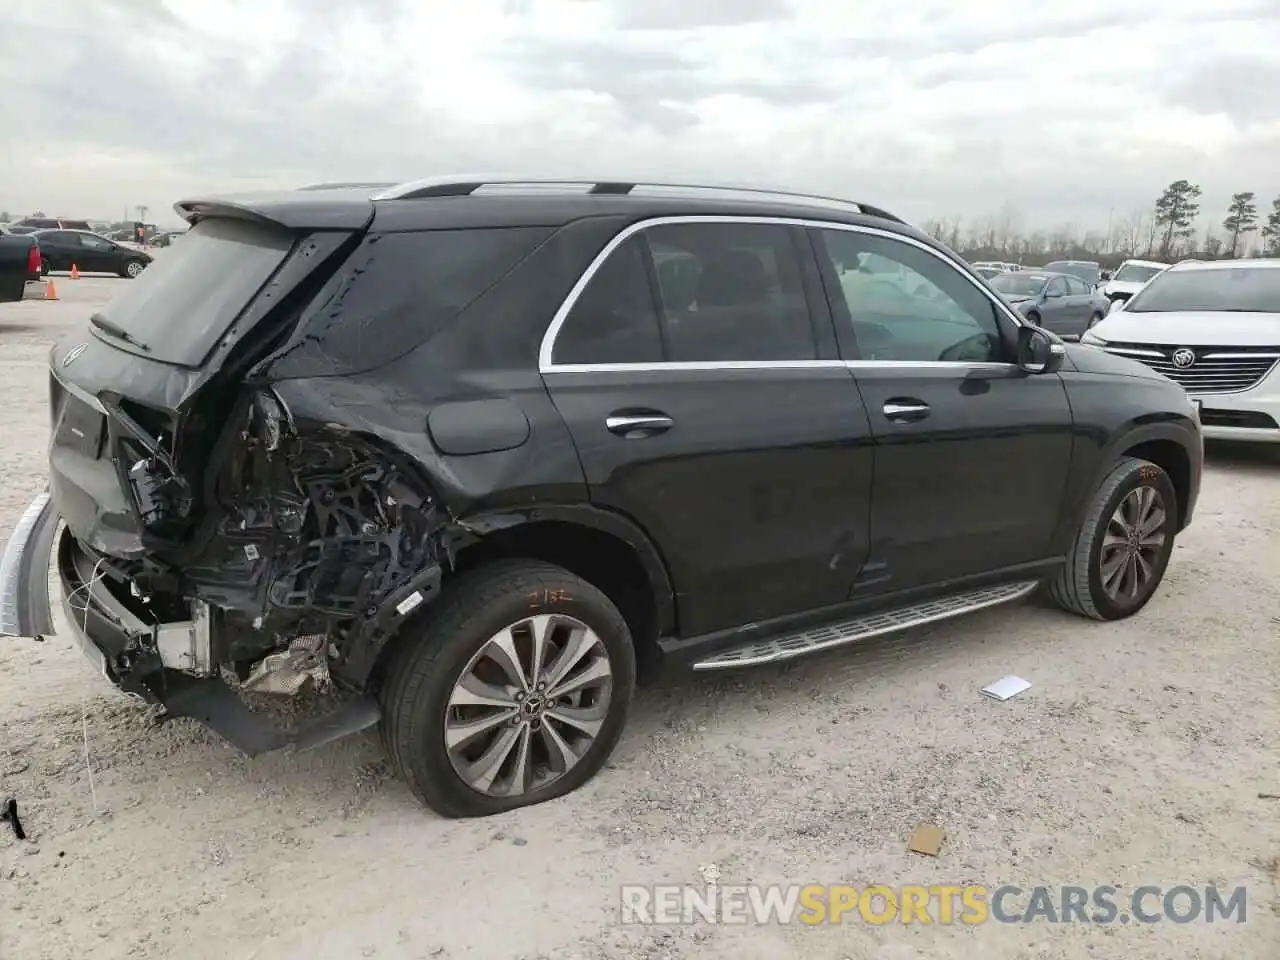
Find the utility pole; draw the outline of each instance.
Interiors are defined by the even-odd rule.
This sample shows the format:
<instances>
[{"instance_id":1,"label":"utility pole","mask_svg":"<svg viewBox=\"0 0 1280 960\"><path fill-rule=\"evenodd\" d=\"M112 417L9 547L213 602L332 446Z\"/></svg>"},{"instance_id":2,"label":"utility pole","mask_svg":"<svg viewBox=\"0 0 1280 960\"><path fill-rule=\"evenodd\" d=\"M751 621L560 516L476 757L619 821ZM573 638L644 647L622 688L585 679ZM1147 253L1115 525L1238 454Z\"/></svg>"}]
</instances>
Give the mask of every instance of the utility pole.
<instances>
[{"instance_id":1,"label":"utility pole","mask_svg":"<svg viewBox=\"0 0 1280 960\"><path fill-rule=\"evenodd\" d=\"M148 207L144 205L140 205L137 207L138 213L138 219L145 224Z\"/></svg>"}]
</instances>

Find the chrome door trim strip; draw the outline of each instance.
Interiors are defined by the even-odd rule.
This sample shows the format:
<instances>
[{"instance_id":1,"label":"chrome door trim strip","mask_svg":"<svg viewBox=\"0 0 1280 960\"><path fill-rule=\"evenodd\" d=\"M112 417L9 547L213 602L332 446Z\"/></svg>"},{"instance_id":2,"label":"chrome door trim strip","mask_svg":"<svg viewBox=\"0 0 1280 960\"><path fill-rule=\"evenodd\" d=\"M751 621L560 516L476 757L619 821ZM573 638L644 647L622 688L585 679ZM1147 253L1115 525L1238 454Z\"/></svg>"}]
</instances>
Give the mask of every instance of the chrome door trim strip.
<instances>
[{"instance_id":1,"label":"chrome door trim strip","mask_svg":"<svg viewBox=\"0 0 1280 960\"><path fill-rule=\"evenodd\" d=\"M800 218L720 215L690 215L648 218L629 225L612 238L592 261L570 291L554 315L540 343L538 363L540 373L573 372L579 373L611 370L674 369L676 364L554 364L552 359L556 337L587 285L612 253L634 235L652 227L687 224L752 224L835 230L867 234L901 242L926 252L959 272L1010 322L1017 326L1028 325L1016 312L995 298L955 260L912 237L874 227ZM780 367L873 363L880 367L899 361L817 361L783 361L684 363L679 366L684 369L764 369ZM943 362L924 361L915 363L951 367L955 365ZM1013 364L997 364L1006 368Z\"/></svg>"}]
</instances>

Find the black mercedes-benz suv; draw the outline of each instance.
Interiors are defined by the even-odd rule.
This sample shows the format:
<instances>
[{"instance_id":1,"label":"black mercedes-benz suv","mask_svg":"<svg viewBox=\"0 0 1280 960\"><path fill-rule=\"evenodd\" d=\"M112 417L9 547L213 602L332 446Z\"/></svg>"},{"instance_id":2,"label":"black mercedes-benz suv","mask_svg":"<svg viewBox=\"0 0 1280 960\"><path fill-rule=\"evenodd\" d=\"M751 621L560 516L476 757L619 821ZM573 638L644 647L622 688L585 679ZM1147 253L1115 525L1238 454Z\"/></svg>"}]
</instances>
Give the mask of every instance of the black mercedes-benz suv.
<instances>
[{"instance_id":1,"label":"black mercedes-benz suv","mask_svg":"<svg viewBox=\"0 0 1280 960\"><path fill-rule=\"evenodd\" d=\"M53 631L45 570L53 554L67 629L110 682L175 716L195 717L247 752L308 747L378 725L392 764L424 803L450 817L484 815L563 795L596 774L619 738L634 685L671 666L707 671L780 661L1014 600L1038 590L1064 609L1102 621L1134 615L1152 596L1199 495L1203 450L1197 414L1183 389L1148 368L1027 325L961 258L886 211L852 202L755 189L495 177L320 186L277 195L182 202L177 209L193 225L182 242L50 353L50 482L11 536L3 561L0 632L38 638ZM244 693L288 695L327 689L333 709L298 727L280 727Z\"/></svg>"}]
</instances>

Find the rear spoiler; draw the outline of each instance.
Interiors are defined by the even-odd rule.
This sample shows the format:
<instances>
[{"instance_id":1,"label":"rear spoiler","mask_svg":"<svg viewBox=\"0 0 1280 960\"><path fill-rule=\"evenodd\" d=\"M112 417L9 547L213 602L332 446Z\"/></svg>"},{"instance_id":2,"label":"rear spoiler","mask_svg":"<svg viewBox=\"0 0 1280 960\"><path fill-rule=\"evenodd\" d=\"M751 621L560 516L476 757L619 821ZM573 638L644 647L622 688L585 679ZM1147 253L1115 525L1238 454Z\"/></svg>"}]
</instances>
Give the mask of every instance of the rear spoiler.
<instances>
[{"instance_id":1,"label":"rear spoiler","mask_svg":"<svg viewBox=\"0 0 1280 960\"><path fill-rule=\"evenodd\" d=\"M209 217L226 217L280 226L292 230L323 231L327 230L352 231L364 229L373 219L375 207L368 191L359 189L301 190L184 200L174 204L174 211L191 226Z\"/></svg>"}]
</instances>

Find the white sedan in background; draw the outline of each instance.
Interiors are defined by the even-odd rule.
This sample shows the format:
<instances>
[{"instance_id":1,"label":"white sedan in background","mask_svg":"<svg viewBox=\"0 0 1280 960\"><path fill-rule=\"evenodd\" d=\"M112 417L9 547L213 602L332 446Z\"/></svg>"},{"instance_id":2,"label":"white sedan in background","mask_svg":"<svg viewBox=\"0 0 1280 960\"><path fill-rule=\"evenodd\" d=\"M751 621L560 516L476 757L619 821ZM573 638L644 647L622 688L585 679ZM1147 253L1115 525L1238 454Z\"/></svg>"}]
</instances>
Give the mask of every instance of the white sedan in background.
<instances>
[{"instance_id":1,"label":"white sedan in background","mask_svg":"<svg viewBox=\"0 0 1280 960\"><path fill-rule=\"evenodd\" d=\"M1146 364L1183 386L1199 408L1205 438L1280 443L1280 258L1207 262L1184 262L1161 271L1128 301L1114 304L1107 317L1082 336L1081 342Z\"/></svg>"},{"instance_id":2,"label":"white sedan in background","mask_svg":"<svg viewBox=\"0 0 1280 960\"><path fill-rule=\"evenodd\" d=\"M1123 262L1112 277L1101 286L1101 293L1113 302L1127 300L1141 290L1145 284L1168 268L1169 264L1160 262L1130 259Z\"/></svg>"}]
</instances>

